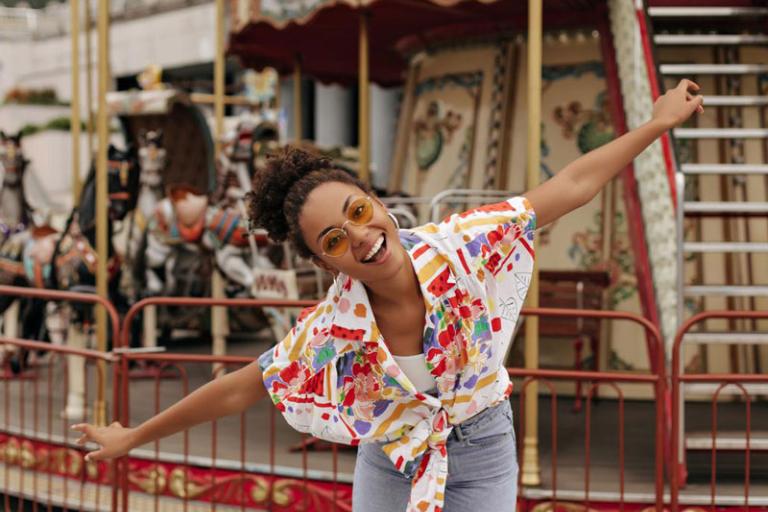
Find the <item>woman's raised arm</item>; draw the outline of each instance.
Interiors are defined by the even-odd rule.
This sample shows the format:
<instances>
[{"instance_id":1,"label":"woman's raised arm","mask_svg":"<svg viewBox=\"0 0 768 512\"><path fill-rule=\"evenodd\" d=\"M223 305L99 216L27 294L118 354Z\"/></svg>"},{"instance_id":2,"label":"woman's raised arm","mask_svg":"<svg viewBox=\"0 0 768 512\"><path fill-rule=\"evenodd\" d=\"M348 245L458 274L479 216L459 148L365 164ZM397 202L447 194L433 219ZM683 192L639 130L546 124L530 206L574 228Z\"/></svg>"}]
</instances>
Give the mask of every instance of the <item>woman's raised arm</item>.
<instances>
[{"instance_id":1,"label":"woman's raised arm","mask_svg":"<svg viewBox=\"0 0 768 512\"><path fill-rule=\"evenodd\" d=\"M552 178L523 195L530 201L537 216L537 227L542 227L592 200L606 184L627 166L639 154L666 131L684 122L695 112L703 112L703 96L691 94L698 91L700 86L689 80L683 78L676 88L669 90L655 102L651 120L635 129L608 143L582 156L566 166Z\"/></svg>"}]
</instances>

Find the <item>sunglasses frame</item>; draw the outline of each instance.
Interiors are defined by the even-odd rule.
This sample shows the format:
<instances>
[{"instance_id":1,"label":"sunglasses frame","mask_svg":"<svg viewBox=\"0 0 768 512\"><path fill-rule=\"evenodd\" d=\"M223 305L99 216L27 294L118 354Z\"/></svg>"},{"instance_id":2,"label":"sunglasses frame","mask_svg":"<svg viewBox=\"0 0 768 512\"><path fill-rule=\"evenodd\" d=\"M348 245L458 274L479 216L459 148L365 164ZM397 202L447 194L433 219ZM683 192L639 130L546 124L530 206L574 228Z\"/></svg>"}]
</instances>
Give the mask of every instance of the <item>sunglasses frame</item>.
<instances>
[{"instance_id":1,"label":"sunglasses frame","mask_svg":"<svg viewBox=\"0 0 768 512\"><path fill-rule=\"evenodd\" d=\"M369 224L373 218L373 214L375 211L374 203L371 197L368 194L368 196L356 198L352 201L350 203L345 214L347 218L341 227L336 227L326 232L320 240L320 246L323 255L328 257L335 258L343 256L349 249L349 244L342 254L335 255L329 254L325 252L324 247L325 246L324 242L328 236L329 236L337 230L343 233L346 240L349 240L349 235L346 229L346 225L350 223L354 225L361 226ZM365 201L370 205L372 213L370 218L367 222L361 223L356 223L346 215L354 203L360 199Z\"/></svg>"}]
</instances>

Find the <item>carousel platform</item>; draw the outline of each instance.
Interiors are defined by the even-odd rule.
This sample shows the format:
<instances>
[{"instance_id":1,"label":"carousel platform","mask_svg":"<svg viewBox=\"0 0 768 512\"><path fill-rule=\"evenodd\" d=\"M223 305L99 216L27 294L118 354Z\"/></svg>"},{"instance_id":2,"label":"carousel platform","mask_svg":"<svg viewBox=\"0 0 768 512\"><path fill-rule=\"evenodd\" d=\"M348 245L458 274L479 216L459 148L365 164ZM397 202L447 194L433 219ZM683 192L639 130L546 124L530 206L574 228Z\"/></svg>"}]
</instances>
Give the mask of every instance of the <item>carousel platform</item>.
<instances>
[{"instance_id":1,"label":"carousel platform","mask_svg":"<svg viewBox=\"0 0 768 512\"><path fill-rule=\"evenodd\" d=\"M349 497L355 460L355 450L340 446L335 454L322 446L298 449L306 438L289 427L279 415L273 415L271 403L261 402L240 417L231 417L218 421L214 430L211 424L195 427L186 436L179 434L150 445L143 446L131 453L129 510L211 510L216 500L215 510L238 510L238 496L248 495L247 509L270 508L255 506L266 482L279 480L295 489L312 487L319 494ZM59 389L48 395L47 378L38 377L37 399L33 400L35 379L0 380L0 395L5 402L0 409L0 430L4 433L5 456L0 467L0 485L4 492L29 499L35 496L40 504L68 505L87 510L110 510L112 495L108 479L70 478L35 471L32 458L25 465L23 439L28 439L44 448L25 450L28 455L62 446L68 451L71 464L79 450L71 444L76 437L66 430L71 421L60 418L64 403ZM628 400L625 404L624 502L628 504L651 507L654 499L654 403ZM619 473L618 402L605 397L592 406L589 494L591 503L618 504L621 499ZM558 398L557 473L557 501L584 502L586 482L585 465L585 410L575 414L571 398ZM132 380L130 387L130 423L137 424L183 396L183 380L175 378ZM550 501L553 497L551 406L548 397L541 397L539 432L542 485L524 488L520 496L533 501ZM722 507L743 505L744 496L743 453L718 454L717 504ZM710 452L689 459L689 480L680 501L688 505L708 505L710 500ZM751 458L750 506L768 506L768 453L754 451ZM740 403L718 404L719 430L739 430L744 424L744 405ZM709 430L712 412L708 403L692 403L686 413L690 427ZM207 364L185 364L189 391L210 380L211 365ZM269 346L269 341L229 341L229 354L256 356ZM206 354L210 347L194 340L177 340L169 348L169 352ZM768 407L759 401L752 406L752 426L768 425ZM249 480L249 486L219 488L217 483ZM95 475L105 467L86 467L82 474ZM192 475L182 478L179 468L186 467ZM272 417L275 425L273 459L271 427ZM16 461L9 455L16 446ZM158 492L158 485L165 486L167 492ZM517 414L518 398L515 394L514 407ZM49 402L54 415L46 413Z\"/></svg>"}]
</instances>

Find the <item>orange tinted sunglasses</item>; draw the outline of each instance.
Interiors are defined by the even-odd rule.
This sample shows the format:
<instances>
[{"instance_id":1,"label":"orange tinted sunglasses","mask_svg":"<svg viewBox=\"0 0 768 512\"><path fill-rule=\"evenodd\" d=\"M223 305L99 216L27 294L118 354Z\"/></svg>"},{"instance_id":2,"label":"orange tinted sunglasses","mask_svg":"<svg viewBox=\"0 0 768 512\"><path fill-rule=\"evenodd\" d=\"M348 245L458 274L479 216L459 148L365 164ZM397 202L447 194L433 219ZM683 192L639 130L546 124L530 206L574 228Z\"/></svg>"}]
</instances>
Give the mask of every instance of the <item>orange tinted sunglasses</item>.
<instances>
[{"instance_id":1,"label":"orange tinted sunglasses","mask_svg":"<svg viewBox=\"0 0 768 512\"><path fill-rule=\"evenodd\" d=\"M348 222L358 226L367 224L371 221L374 211L373 203L370 197L366 196L355 199L349 204L345 212L346 220L340 228L333 228L323 235L320 241L320 246L324 255L331 257L339 257L346 253L349 247L349 236L345 228Z\"/></svg>"}]
</instances>

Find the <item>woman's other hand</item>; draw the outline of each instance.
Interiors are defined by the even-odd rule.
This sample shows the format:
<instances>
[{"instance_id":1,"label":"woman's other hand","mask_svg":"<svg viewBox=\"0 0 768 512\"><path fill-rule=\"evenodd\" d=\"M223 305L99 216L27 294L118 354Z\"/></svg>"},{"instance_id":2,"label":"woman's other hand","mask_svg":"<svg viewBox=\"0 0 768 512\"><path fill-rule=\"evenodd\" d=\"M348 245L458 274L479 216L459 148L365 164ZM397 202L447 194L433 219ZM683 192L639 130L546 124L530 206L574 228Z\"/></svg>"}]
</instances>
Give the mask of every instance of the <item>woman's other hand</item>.
<instances>
[{"instance_id":1,"label":"woman's other hand","mask_svg":"<svg viewBox=\"0 0 768 512\"><path fill-rule=\"evenodd\" d=\"M666 129L670 129L680 125L688 119L694 112L703 113L703 96L692 94L698 92L700 89L699 85L692 81L687 79L682 79L674 89L671 89L657 99L653 107L653 119L663 123Z\"/></svg>"},{"instance_id":2,"label":"woman's other hand","mask_svg":"<svg viewBox=\"0 0 768 512\"><path fill-rule=\"evenodd\" d=\"M90 452L86 454L85 459L89 461L106 460L116 458L127 454L134 446L134 428L124 428L119 422L114 422L106 427L99 427L89 424L77 424L72 426L71 429L83 433L76 443L83 447L87 442L91 442L101 445L99 449Z\"/></svg>"}]
</instances>

